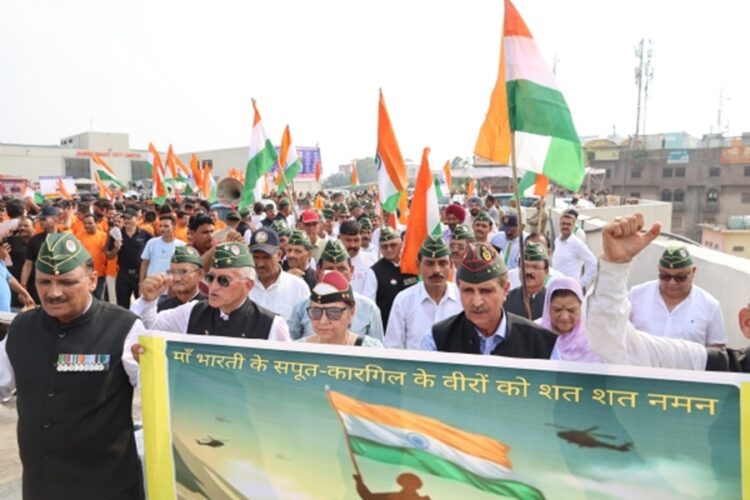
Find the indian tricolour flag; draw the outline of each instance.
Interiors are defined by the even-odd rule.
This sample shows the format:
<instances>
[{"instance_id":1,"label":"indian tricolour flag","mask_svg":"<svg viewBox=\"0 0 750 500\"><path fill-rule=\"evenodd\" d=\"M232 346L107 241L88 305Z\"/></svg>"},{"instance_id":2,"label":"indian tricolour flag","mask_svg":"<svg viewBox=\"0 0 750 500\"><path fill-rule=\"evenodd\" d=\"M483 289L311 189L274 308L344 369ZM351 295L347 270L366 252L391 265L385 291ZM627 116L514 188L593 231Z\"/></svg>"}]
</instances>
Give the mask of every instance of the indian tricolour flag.
<instances>
[{"instance_id":1,"label":"indian tricolour flag","mask_svg":"<svg viewBox=\"0 0 750 500\"><path fill-rule=\"evenodd\" d=\"M488 436L466 432L435 419L397 408L366 403L330 390L327 396L342 422L353 454L380 462L403 466L446 479L462 482L468 486L486 492L510 498L535 500L544 498L543 494L535 488L518 480L512 472L508 446Z\"/></svg>"},{"instance_id":2,"label":"indian tricolour flag","mask_svg":"<svg viewBox=\"0 0 750 500\"><path fill-rule=\"evenodd\" d=\"M158 152L151 142L149 146L147 154L147 165L152 174L152 197L155 203L160 205L163 204L167 197L167 191L164 182L164 167Z\"/></svg>"},{"instance_id":3,"label":"indian tricolour flag","mask_svg":"<svg viewBox=\"0 0 750 500\"><path fill-rule=\"evenodd\" d=\"M258 111L254 98L252 101L254 113L254 117L245 176L245 181L239 206L239 208L245 208L261 198L261 183L259 182L264 174L270 170L277 159L277 155L272 143L268 138L261 122L261 117Z\"/></svg>"},{"instance_id":4,"label":"indian tricolour flag","mask_svg":"<svg viewBox=\"0 0 750 500\"><path fill-rule=\"evenodd\" d=\"M433 176L429 167L429 148L425 148L417 177L411 205L409 209L409 215L400 267L402 273L419 275L417 260L419 250L428 235L441 235L441 226L436 189Z\"/></svg>"},{"instance_id":5,"label":"indian tricolour flag","mask_svg":"<svg viewBox=\"0 0 750 500\"><path fill-rule=\"evenodd\" d=\"M285 190L287 186L299 173L302 169L301 163L298 157L296 148L293 144L290 131L289 126L287 125L282 136L279 157L279 174L277 185L277 194L281 194Z\"/></svg>"},{"instance_id":6,"label":"indian tricolour flag","mask_svg":"<svg viewBox=\"0 0 750 500\"><path fill-rule=\"evenodd\" d=\"M382 89L379 96L378 121L378 136L376 157L379 197L382 209L390 213L395 213L398 207L401 193L406 191L408 184L408 179L406 167L398 145L385 104Z\"/></svg>"},{"instance_id":7,"label":"indian tricolour flag","mask_svg":"<svg viewBox=\"0 0 750 500\"><path fill-rule=\"evenodd\" d=\"M498 77L492 94L488 111L475 146L475 154L494 163L509 165L511 161L511 140L515 141L516 166L523 171L544 175L554 182L572 191L578 191L584 178L584 157L580 139L574 126L570 111L551 70L545 62L528 28L510 0L505 0L505 16Z\"/></svg>"},{"instance_id":8,"label":"indian tricolour flag","mask_svg":"<svg viewBox=\"0 0 750 500\"><path fill-rule=\"evenodd\" d=\"M95 153L92 155L94 178L94 180L105 184L111 184L113 183L124 189L127 187L125 183L117 177L112 167L104 160Z\"/></svg>"}]
</instances>

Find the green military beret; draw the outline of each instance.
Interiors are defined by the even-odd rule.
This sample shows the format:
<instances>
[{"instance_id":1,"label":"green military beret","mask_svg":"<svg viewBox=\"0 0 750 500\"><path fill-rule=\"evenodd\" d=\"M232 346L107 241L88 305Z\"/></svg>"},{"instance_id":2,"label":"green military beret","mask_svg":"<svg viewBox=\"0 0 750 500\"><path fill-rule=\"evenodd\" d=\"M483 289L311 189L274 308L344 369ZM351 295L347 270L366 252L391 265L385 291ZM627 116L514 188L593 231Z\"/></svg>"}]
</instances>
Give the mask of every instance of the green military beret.
<instances>
[{"instance_id":1,"label":"green military beret","mask_svg":"<svg viewBox=\"0 0 750 500\"><path fill-rule=\"evenodd\" d=\"M675 245L667 248L663 253L659 261L659 266L668 269L680 269L693 266L693 260L685 245Z\"/></svg>"},{"instance_id":2,"label":"green military beret","mask_svg":"<svg viewBox=\"0 0 750 500\"><path fill-rule=\"evenodd\" d=\"M289 239L289 245L297 245L305 247L305 249L312 249L313 247L306 233L302 231L298 230L294 230L291 235Z\"/></svg>"},{"instance_id":3,"label":"green military beret","mask_svg":"<svg viewBox=\"0 0 750 500\"><path fill-rule=\"evenodd\" d=\"M251 254L247 245L243 243L229 242L217 244L212 263L212 267L217 268L226 268L251 267L253 263Z\"/></svg>"},{"instance_id":4,"label":"green military beret","mask_svg":"<svg viewBox=\"0 0 750 500\"><path fill-rule=\"evenodd\" d=\"M241 219L240 214L235 211L231 211L226 214L226 220L229 221L240 221Z\"/></svg>"},{"instance_id":5,"label":"green military beret","mask_svg":"<svg viewBox=\"0 0 750 500\"><path fill-rule=\"evenodd\" d=\"M437 258L451 255L450 254L450 250L444 239L440 236L429 235L424 241L419 251L420 256L428 258Z\"/></svg>"},{"instance_id":6,"label":"green military beret","mask_svg":"<svg viewBox=\"0 0 750 500\"><path fill-rule=\"evenodd\" d=\"M401 238L399 233L390 227L386 226L381 229L380 235L379 242L385 242L393 240L396 240Z\"/></svg>"},{"instance_id":7,"label":"green military beret","mask_svg":"<svg viewBox=\"0 0 750 500\"><path fill-rule=\"evenodd\" d=\"M290 200L287 198L282 198L279 202L279 208L285 208L290 207Z\"/></svg>"},{"instance_id":8,"label":"green military beret","mask_svg":"<svg viewBox=\"0 0 750 500\"><path fill-rule=\"evenodd\" d=\"M202 262L200 256L198 252L194 247L188 246L176 246L171 261L173 263L190 263L202 267Z\"/></svg>"},{"instance_id":9,"label":"green military beret","mask_svg":"<svg viewBox=\"0 0 750 500\"><path fill-rule=\"evenodd\" d=\"M549 256L543 244L534 242L528 242L525 247L524 254L524 259L528 261L544 261L549 262Z\"/></svg>"},{"instance_id":10,"label":"green military beret","mask_svg":"<svg viewBox=\"0 0 750 500\"><path fill-rule=\"evenodd\" d=\"M341 240L329 240L326 244L319 260L333 263L337 263L349 260L349 255Z\"/></svg>"},{"instance_id":11,"label":"green military beret","mask_svg":"<svg viewBox=\"0 0 750 500\"><path fill-rule=\"evenodd\" d=\"M326 220L330 220L334 218L334 214L335 214L334 210L331 208L324 208L322 211L323 216Z\"/></svg>"},{"instance_id":12,"label":"green military beret","mask_svg":"<svg viewBox=\"0 0 750 500\"><path fill-rule=\"evenodd\" d=\"M463 224L457 224L453 230L452 235L452 240L469 241L474 241L474 234L472 230L467 225Z\"/></svg>"},{"instance_id":13,"label":"green military beret","mask_svg":"<svg viewBox=\"0 0 750 500\"><path fill-rule=\"evenodd\" d=\"M471 283L480 283L503 275L507 273L507 267L492 246L482 243L477 244L470 244L456 272L456 278L460 281Z\"/></svg>"},{"instance_id":14,"label":"green military beret","mask_svg":"<svg viewBox=\"0 0 750 500\"><path fill-rule=\"evenodd\" d=\"M42 273L55 276L67 273L82 265L86 264L91 258L90 254L77 238L70 233L56 233L47 235L38 254L34 269Z\"/></svg>"},{"instance_id":15,"label":"green military beret","mask_svg":"<svg viewBox=\"0 0 750 500\"><path fill-rule=\"evenodd\" d=\"M280 219L272 221L271 227L278 235L280 237L288 237L292 235L291 231L286 222Z\"/></svg>"},{"instance_id":16,"label":"green military beret","mask_svg":"<svg viewBox=\"0 0 750 500\"><path fill-rule=\"evenodd\" d=\"M373 228L372 224L369 218L365 217L361 217L358 221L362 230L370 230L370 232Z\"/></svg>"},{"instance_id":17,"label":"green military beret","mask_svg":"<svg viewBox=\"0 0 750 500\"><path fill-rule=\"evenodd\" d=\"M473 221L474 223L479 222L484 222L490 225L490 227L493 223L493 222L491 218L487 213L486 211L482 210L475 216L474 215Z\"/></svg>"},{"instance_id":18,"label":"green military beret","mask_svg":"<svg viewBox=\"0 0 750 500\"><path fill-rule=\"evenodd\" d=\"M356 200L352 201L348 204L349 211L350 210L355 210L353 209L361 208L361 204Z\"/></svg>"},{"instance_id":19,"label":"green military beret","mask_svg":"<svg viewBox=\"0 0 750 500\"><path fill-rule=\"evenodd\" d=\"M340 214L349 214L349 210L347 205L344 203L342 203L337 206L339 207L334 209Z\"/></svg>"},{"instance_id":20,"label":"green military beret","mask_svg":"<svg viewBox=\"0 0 750 500\"><path fill-rule=\"evenodd\" d=\"M251 215L250 209L246 207L239 210L239 216L244 219Z\"/></svg>"},{"instance_id":21,"label":"green military beret","mask_svg":"<svg viewBox=\"0 0 750 500\"><path fill-rule=\"evenodd\" d=\"M372 222L373 220L373 222L378 220L379 218L378 214L374 212L373 212L369 214L369 217Z\"/></svg>"}]
</instances>

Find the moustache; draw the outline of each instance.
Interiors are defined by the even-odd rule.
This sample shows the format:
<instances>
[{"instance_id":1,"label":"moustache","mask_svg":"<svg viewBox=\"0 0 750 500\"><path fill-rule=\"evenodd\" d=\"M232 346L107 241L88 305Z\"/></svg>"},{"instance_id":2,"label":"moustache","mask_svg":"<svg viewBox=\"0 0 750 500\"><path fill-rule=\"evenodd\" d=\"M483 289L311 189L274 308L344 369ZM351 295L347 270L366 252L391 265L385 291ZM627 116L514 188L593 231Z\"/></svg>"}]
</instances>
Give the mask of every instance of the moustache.
<instances>
[{"instance_id":1,"label":"moustache","mask_svg":"<svg viewBox=\"0 0 750 500\"><path fill-rule=\"evenodd\" d=\"M528 273L524 276L526 276L526 279L534 279L535 276L533 274L529 273Z\"/></svg>"},{"instance_id":2,"label":"moustache","mask_svg":"<svg viewBox=\"0 0 750 500\"><path fill-rule=\"evenodd\" d=\"M436 273L432 275L430 275L428 279L443 279L444 277L442 274Z\"/></svg>"},{"instance_id":3,"label":"moustache","mask_svg":"<svg viewBox=\"0 0 750 500\"><path fill-rule=\"evenodd\" d=\"M476 314L482 314L488 311L486 307L483 307L479 308L471 308L470 311L471 313Z\"/></svg>"},{"instance_id":4,"label":"moustache","mask_svg":"<svg viewBox=\"0 0 750 500\"><path fill-rule=\"evenodd\" d=\"M53 298L45 297L45 302L49 304L62 304L68 301L64 298Z\"/></svg>"}]
</instances>

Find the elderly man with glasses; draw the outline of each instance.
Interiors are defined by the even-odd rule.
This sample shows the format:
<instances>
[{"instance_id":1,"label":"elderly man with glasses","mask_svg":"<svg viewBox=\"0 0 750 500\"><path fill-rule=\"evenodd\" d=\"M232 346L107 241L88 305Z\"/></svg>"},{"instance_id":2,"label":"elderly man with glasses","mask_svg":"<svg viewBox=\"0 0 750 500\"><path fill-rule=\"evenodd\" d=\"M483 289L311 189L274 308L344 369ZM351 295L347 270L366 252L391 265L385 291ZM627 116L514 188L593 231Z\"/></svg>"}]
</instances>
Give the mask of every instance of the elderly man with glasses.
<instances>
[{"instance_id":1,"label":"elderly man with glasses","mask_svg":"<svg viewBox=\"0 0 750 500\"><path fill-rule=\"evenodd\" d=\"M250 253L246 245L240 243L228 242L217 245L210 270L204 277L209 286L208 300L194 300L175 308L157 313L156 299L165 292L173 281L171 276L164 274L158 274L145 279L141 287L141 296L130 309L140 317L147 328L151 329L182 333L289 341L290 337L286 321L281 317L255 304L248 296L255 284L256 276Z\"/></svg>"},{"instance_id":2,"label":"elderly man with glasses","mask_svg":"<svg viewBox=\"0 0 750 500\"><path fill-rule=\"evenodd\" d=\"M208 297L200 292L199 286L204 276L204 272L200 255L196 249L188 246L176 247L167 273L171 278L171 285L170 289L173 296L158 303L157 308L158 312L174 308L187 303L193 300L204 300Z\"/></svg>"},{"instance_id":3,"label":"elderly man with glasses","mask_svg":"<svg viewBox=\"0 0 750 500\"><path fill-rule=\"evenodd\" d=\"M697 269L687 248L683 245L669 246L663 253L658 264L658 279L635 286L629 291L629 299L632 305L630 320L636 329L658 336L688 340L707 346L723 347L727 340L721 308L718 300L703 289L693 283Z\"/></svg>"}]
</instances>

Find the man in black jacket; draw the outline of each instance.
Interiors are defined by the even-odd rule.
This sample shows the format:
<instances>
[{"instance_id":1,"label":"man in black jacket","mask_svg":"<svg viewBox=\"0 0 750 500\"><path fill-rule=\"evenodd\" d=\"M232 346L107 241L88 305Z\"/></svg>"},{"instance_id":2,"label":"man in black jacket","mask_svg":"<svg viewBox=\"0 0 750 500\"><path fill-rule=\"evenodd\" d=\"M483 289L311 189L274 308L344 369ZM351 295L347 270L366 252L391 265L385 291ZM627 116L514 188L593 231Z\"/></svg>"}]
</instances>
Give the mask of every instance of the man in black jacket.
<instances>
[{"instance_id":1,"label":"man in black jacket","mask_svg":"<svg viewBox=\"0 0 750 500\"><path fill-rule=\"evenodd\" d=\"M426 350L507 356L512 357L549 359L556 340L555 334L521 317L505 312L503 308L509 286L506 266L491 245L481 243L470 245L457 271L456 276L464 311L454 316L435 324L432 328L432 334L423 337L422 348Z\"/></svg>"},{"instance_id":2,"label":"man in black jacket","mask_svg":"<svg viewBox=\"0 0 750 500\"><path fill-rule=\"evenodd\" d=\"M90 254L72 234L53 233L46 236L35 261L36 283L42 307L20 313L13 320L6 338L0 344L0 397L17 387L18 441L23 470L23 496L25 500L48 499L143 499L143 487L135 443L132 416L133 387L138 381L138 370L129 348L144 327L134 314L91 296L97 281Z\"/></svg>"}]
</instances>

